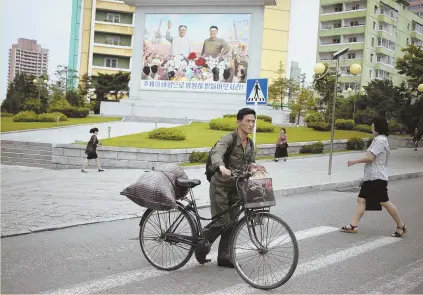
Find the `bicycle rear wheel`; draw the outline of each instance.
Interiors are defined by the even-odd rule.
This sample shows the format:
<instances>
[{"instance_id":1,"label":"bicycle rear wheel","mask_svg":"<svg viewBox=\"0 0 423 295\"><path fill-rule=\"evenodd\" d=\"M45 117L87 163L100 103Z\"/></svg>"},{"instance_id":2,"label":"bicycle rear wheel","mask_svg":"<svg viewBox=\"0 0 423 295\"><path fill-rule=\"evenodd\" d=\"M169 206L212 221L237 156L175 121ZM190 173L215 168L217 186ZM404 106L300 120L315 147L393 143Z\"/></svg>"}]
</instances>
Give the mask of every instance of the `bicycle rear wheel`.
<instances>
[{"instance_id":1,"label":"bicycle rear wheel","mask_svg":"<svg viewBox=\"0 0 423 295\"><path fill-rule=\"evenodd\" d=\"M297 266L299 254L298 244L295 235L289 226L281 218L269 213L258 213L252 218L247 216L240 221L234 230L231 245L231 254L236 270L243 280L255 288L266 290L278 288L287 282L293 274ZM264 247L257 247L252 239L260 243Z\"/></svg>"},{"instance_id":2,"label":"bicycle rear wheel","mask_svg":"<svg viewBox=\"0 0 423 295\"><path fill-rule=\"evenodd\" d=\"M194 246L182 243L171 242L167 241L164 233L174 224L172 233L192 237L198 235L195 224L188 212L179 206L177 209L166 211L159 211L148 209L143 215L140 224L140 230L139 237L141 249L148 262L158 269L167 271L176 270L184 266L190 259L194 251Z\"/></svg>"}]
</instances>

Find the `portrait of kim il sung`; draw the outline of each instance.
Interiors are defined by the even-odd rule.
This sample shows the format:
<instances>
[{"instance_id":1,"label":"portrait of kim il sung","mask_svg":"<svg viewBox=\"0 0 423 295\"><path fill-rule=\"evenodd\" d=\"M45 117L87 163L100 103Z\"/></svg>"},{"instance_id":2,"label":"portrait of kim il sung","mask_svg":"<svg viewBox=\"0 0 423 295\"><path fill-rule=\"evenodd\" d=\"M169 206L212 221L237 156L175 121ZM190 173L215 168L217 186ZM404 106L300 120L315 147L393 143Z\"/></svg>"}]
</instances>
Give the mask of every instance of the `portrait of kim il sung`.
<instances>
[{"instance_id":1,"label":"portrait of kim il sung","mask_svg":"<svg viewBox=\"0 0 423 295\"><path fill-rule=\"evenodd\" d=\"M240 83L246 83L248 71L248 56L251 14L146 14L142 58L142 80L161 80L195 82ZM151 85L162 85L159 83L151 83Z\"/></svg>"}]
</instances>

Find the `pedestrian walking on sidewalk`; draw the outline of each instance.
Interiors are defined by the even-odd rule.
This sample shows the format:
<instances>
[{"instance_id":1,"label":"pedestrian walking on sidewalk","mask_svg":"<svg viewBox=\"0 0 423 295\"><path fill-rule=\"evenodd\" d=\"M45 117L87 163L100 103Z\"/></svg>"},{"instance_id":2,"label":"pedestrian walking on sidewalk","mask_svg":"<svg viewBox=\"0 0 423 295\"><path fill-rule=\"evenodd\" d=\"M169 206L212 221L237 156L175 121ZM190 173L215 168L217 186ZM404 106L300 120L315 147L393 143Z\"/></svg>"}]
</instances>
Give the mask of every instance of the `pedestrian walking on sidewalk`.
<instances>
[{"instance_id":1,"label":"pedestrian walking on sidewalk","mask_svg":"<svg viewBox=\"0 0 423 295\"><path fill-rule=\"evenodd\" d=\"M278 162L280 158L284 158L284 161L286 161L288 156L287 150L288 146L288 139L286 133L286 129L281 127L279 136L277 140L275 154L275 162Z\"/></svg>"},{"instance_id":2,"label":"pedestrian walking on sidewalk","mask_svg":"<svg viewBox=\"0 0 423 295\"><path fill-rule=\"evenodd\" d=\"M413 137L413 145L415 149L416 152L417 150L417 148L421 139L421 133L420 133L418 128L415 128L415 130L413 134L410 136Z\"/></svg>"},{"instance_id":3,"label":"pedestrian walking on sidewalk","mask_svg":"<svg viewBox=\"0 0 423 295\"><path fill-rule=\"evenodd\" d=\"M397 209L392 202L389 202L387 184L388 186L388 178L387 165L390 152L390 149L387 137L389 134L388 124L385 118L374 118L372 125L372 132L375 137L367 152L366 156L360 159L348 161L348 167L360 163L364 163L364 176L359 195L357 199L357 203L354 215L350 224L342 227L340 231L351 233L357 232L359 222L365 211L381 211L383 206L385 208L397 224L397 230L391 235L394 237L401 237L408 232L406 226L401 220Z\"/></svg>"},{"instance_id":4,"label":"pedestrian walking on sidewalk","mask_svg":"<svg viewBox=\"0 0 423 295\"><path fill-rule=\"evenodd\" d=\"M97 167L99 172L103 172L105 170L101 169L99 159L96 151L97 147L102 145L99 141L97 137L99 130L98 128L92 128L90 131L91 134L93 134L90 139L88 143L86 148L85 153L87 157L83 164L83 169L82 167L81 172L86 173L88 173L84 170L88 168L89 160L94 159L96 160Z\"/></svg>"}]
</instances>

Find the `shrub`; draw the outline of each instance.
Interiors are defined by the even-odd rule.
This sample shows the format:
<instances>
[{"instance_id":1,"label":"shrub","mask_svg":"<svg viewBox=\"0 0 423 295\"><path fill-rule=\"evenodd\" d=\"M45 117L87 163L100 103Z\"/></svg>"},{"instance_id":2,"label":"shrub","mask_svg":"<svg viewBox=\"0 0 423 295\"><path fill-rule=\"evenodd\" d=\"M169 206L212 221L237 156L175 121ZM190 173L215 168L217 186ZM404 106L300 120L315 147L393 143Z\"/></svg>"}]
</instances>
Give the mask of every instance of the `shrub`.
<instances>
[{"instance_id":1,"label":"shrub","mask_svg":"<svg viewBox=\"0 0 423 295\"><path fill-rule=\"evenodd\" d=\"M186 139L186 135L180 129L176 128L158 128L149 132L149 138L154 139L167 140L178 141L182 141Z\"/></svg>"},{"instance_id":2,"label":"shrub","mask_svg":"<svg viewBox=\"0 0 423 295\"><path fill-rule=\"evenodd\" d=\"M389 123L389 129L390 133L394 134L397 133L402 134L407 132L407 127L403 124L399 123L395 120L390 120Z\"/></svg>"},{"instance_id":3,"label":"shrub","mask_svg":"<svg viewBox=\"0 0 423 295\"><path fill-rule=\"evenodd\" d=\"M365 143L363 139L361 138L355 137L351 137L353 138L348 139L347 144L347 149L350 150L363 150L365 146Z\"/></svg>"},{"instance_id":4,"label":"shrub","mask_svg":"<svg viewBox=\"0 0 423 295\"><path fill-rule=\"evenodd\" d=\"M355 125L353 120L341 119L337 119L335 122L335 128L339 130L353 130L353 129Z\"/></svg>"},{"instance_id":5,"label":"shrub","mask_svg":"<svg viewBox=\"0 0 423 295\"><path fill-rule=\"evenodd\" d=\"M223 115L223 118L236 118L237 116L237 114L227 114Z\"/></svg>"},{"instance_id":6,"label":"shrub","mask_svg":"<svg viewBox=\"0 0 423 295\"><path fill-rule=\"evenodd\" d=\"M38 117L38 121L43 122L55 122L57 121L57 117L59 117L59 121L67 121L68 119L64 114L57 112L53 113L44 113L39 115Z\"/></svg>"},{"instance_id":7,"label":"shrub","mask_svg":"<svg viewBox=\"0 0 423 295\"><path fill-rule=\"evenodd\" d=\"M37 122L38 118L38 116L35 112L31 111L22 111L24 112L20 112L13 117L13 121L16 122Z\"/></svg>"},{"instance_id":8,"label":"shrub","mask_svg":"<svg viewBox=\"0 0 423 295\"><path fill-rule=\"evenodd\" d=\"M209 122L209 128L213 130L232 131L233 131L237 128L236 124L236 120L234 118L226 117L224 118L218 118L214 119ZM257 120L257 124L256 131L259 132L270 133L274 131L274 129L273 125L267 122L265 122L261 120Z\"/></svg>"},{"instance_id":9,"label":"shrub","mask_svg":"<svg viewBox=\"0 0 423 295\"><path fill-rule=\"evenodd\" d=\"M72 106L66 99L62 98L58 99L56 99L51 102L49 108L49 112L52 109L59 109L72 108Z\"/></svg>"},{"instance_id":10,"label":"shrub","mask_svg":"<svg viewBox=\"0 0 423 295\"><path fill-rule=\"evenodd\" d=\"M372 131L371 126L363 124L358 124L360 125L355 125L353 129L353 130L366 133L372 133Z\"/></svg>"},{"instance_id":11,"label":"shrub","mask_svg":"<svg viewBox=\"0 0 423 295\"><path fill-rule=\"evenodd\" d=\"M318 112L310 112L305 116L304 121L307 124L314 122L319 122L323 121L323 116Z\"/></svg>"},{"instance_id":12,"label":"shrub","mask_svg":"<svg viewBox=\"0 0 423 295\"><path fill-rule=\"evenodd\" d=\"M258 115L257 118L259 120L261 120L268 123L272 123L272 117L265 115Z\"/></svg>"},{"instance_id":13,"label":"shrub","mask_svg":"<svg viewBox=\"0 0 423 295\"><path fill-rule=\"evenodd\" d=\"M319 142L309 145L302 146L299 152L301 154L319 154L323 152L324 147L323 143L319 141Z\"/></svg>"},{"instance_id":14,"label":"shrub","mask_svg":"<svg viewBox=\"0 0 423 295\"><path fill-rule=\"evenodd\" d=\"M14 115L14 114L7 112L1 112L1 117L13 117Z\"/></svg>"},{"instance_id":15,"label":"shrub","mask_svg":"<svg viewBox=\"0 0 423 295\"><path fill-rule=\"evenodd\" d=\"M24 101L22 108L23 106L23 110L27 111L31 111L36 113L40 113L41 106L41 102L40 99L36 98L31 98Z\"/></svg>"},{"instance_id":16,"label":"shrub","mask_svg":"<svg viewBox=\"0 0 423 295\"><path fill-rule=\"evenodd\" d=\"M84 118L88 116L90 109L86 108L68 107L66 108L50 108L49 111L52 112L59 112L65 115L69 118Z\"/></svg>"},{"instance_id":17,"label":"shrub","mask_svg":"<svg viewBox=\"0 0 423 295\"><path fill-rule=\"evenodd\" d=\"M329 131L331 128L329 123L321 122L312 122L306 125L309 126L307 127L314 129L312 130L321 131Z\"/></svg>"},{"instance_id":18,"label":"shrub","mask_svg":"<svg viewBox=\"0 0 423 295\"><path fill-rule=\"evenodd\" d=\"M196 151L192 152L190 156L189 157L189 161L192 163L206 163L208 158L209 153L207 152L194 152Z\"/></svg>"}]
</instances>

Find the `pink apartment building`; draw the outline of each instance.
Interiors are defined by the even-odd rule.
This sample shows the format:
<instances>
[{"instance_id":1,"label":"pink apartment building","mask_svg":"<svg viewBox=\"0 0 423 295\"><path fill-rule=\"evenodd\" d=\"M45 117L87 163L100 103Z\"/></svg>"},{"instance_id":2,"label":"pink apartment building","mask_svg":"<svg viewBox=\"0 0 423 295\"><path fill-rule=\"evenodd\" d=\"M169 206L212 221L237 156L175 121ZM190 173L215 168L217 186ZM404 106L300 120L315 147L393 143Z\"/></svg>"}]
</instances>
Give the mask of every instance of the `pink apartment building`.
<instances>
[{"instance_id":1,"label":"pink apartment building","mask_svg":"<svg viewBox=\"0 0 423 295\"><path fill-rule=\"evenodd\" d=\"M9 51L9 62L8 81L12 82L16 74L20 73L24 73L32 75L39 77L40 76L48 73L48 64L49 50L43 48L38 44L36 40L32 40L20 38L17 44L13 44Z\"/></svg>"}]
</instances>

